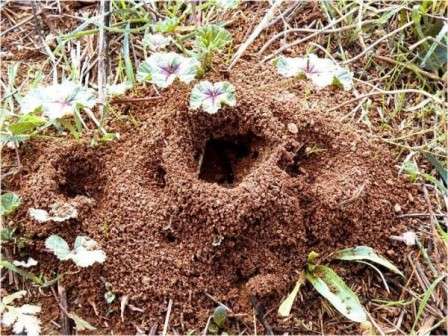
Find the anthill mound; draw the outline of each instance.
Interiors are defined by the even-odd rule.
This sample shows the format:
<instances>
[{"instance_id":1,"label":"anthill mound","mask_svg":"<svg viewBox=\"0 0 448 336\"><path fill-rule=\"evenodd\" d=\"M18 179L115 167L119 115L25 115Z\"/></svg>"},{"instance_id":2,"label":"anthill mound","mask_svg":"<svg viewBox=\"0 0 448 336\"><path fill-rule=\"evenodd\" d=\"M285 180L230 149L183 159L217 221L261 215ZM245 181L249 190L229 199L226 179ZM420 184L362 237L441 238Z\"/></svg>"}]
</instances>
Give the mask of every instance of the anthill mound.
<instances>
[{"instance_id":1,"label":"anthill mound","mask_svg":"<svg viewBox=\"0 0 448 336\"><path fill-rule=\"evenodd\" d=\"M124 324L119 317L119 301L113 304L117 312L109 316L107 330L133 333L135 324L144 329L156 323L163 324L168 299L174 300L170 325L179 330L203 327L214 304L204 293L209 294L228 305L236 313L247 313L247 319L252 320L251 298L265 303L266 311L272 312L286 293L298 270L303 268L306 256L312 249L326 255L338 248L363 244L377 248L380 252L395 251L391 258L400 265L400 256L388 237L403 232L409 224L395 216L394 207L398 203L403 211L414 208L411 187L398 177L389 152L385 147L372 143L335 120L335 116L326 112L329 106L339 103L344 94L330 89L316 92L302 80L288 85L264 82L259 78L275 78L270 68L251 70L244 64L228 79L236 85L238 104L233 108L228 107L213 115L188 109L188 87L178 84L163 92L162 98L143 102L123 103L114 107L140 121L137 127L122 126L120 140L94 148L79 144L41 145L28 163L17 191L24 197L25 205L15 218L26 234L38 238L33 251L41 256L43 270L59 272L76 269L69 262L61 263L44 251L43 241L50 234L59 234L72 243L76 235L85 234L98 241L107 254L107 262L64 278L70 302L75 302L74 310L87 319L96 312L104 317L108 308L104 303L104 280L110 282L115 293L128 296L132 304L146 311L129 313ZM28 206L47 208L56 201L71 202L79 208L79 217L67 223L35 223L26 216ZM139 96L152 95L152 89L140 89ZM21 151L29 151L31 145L26 145Z\"/></svg>"}]
</instances>

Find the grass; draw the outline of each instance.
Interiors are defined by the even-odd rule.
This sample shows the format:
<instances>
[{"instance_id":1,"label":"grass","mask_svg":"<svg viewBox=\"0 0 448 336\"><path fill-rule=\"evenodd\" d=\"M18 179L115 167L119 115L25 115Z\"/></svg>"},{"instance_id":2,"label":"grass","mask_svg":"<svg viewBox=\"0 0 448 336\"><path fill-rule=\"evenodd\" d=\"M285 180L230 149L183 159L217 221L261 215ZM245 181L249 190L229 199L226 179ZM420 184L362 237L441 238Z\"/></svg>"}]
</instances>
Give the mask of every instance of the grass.
<instances>
[{"instance_id":1,"label":"grass","mask_svg":"<svg viewBox=\"0 0 448 336\"><path fill-rule=\"evenodd\" d=\"M447 109L447 68L436 55L446 55L448 39L439 33L447 23L446 16L448 5L445 1L336 1L298 4L299 8L321 14L305 24L296 25L296 18L300 18L295 7L288 3L280 5L271 21L277 21L275 25L267 25L261 34L270 34L263 46L257 43L258 34L248 46L247 54L258 58L259 62L265 62L286 51L305 44L307 50L330 56L343 66L354 70L356 82L353 100L336 105L334 109L349 105L355 107L340 119L367 128L372 137L391 146L397 155L397 170L414 178L414 183L419 183L427 206L426 213L414 215L421 224L417 244L408 261L413 270L397 302L378 302L374 304L375 310L387 310L392 306L400 308L401 313L393 320L379 317L375 324L380 333L422 333L426 330L442 330L448 323L446 317L447 305L446 264L448 241L446 237L448 198L441 175L446 174L447 164L446 148L448 144ZM61 2L41 2L23 7L23 11L16 11L13 3L1 3L3 38L15 31L21 47L47 56L44 60L36 62L4 60L0 82L2 93L0 122L3 132L9 121L17 118L20 96L39 83L51 83L66 77L79 81L102 92L106 84L135 82L135 70L148 53L141 42L145 33L156 20L171 20L157 29L170 32L179 50L187 48L195 28L201 24L239 20L249 22L251 6L243 3L239 8L222 14L208 2L183 4L175 1L162 2L154 6L141 2L115 0L101 10L95 5L85 8L83 16L60 8ZM42 11L73 21L72 28L59 31L52 40L42 30ZM100 96L105 110L95 111L102 127L90 126L104 134L112 120L126 118L110 107L104 93ZM97 43L100 34L106 37L106 43ZM35 40L30 37L37 29L39 34ZM268 4L251 5L268 9ZM413 165L413 174L404 168Z\"/></svg>"}]
</instances>

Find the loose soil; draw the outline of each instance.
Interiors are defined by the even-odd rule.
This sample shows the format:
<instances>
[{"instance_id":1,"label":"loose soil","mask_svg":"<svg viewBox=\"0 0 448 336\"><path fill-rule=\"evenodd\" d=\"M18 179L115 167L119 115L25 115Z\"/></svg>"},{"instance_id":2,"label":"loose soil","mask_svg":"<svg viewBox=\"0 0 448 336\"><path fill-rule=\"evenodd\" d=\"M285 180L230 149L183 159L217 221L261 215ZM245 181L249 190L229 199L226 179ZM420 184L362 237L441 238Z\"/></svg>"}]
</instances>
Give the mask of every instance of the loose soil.
<instances>
[{"instance_id":1,"label":"loose soil","mask_svg":"<svg viewBox=\"0 0 448 336\"><path fill-rule=\"evenodd\" d=\"M188 109L189 87L179 83L164 91L160 99L112 105L118 116L111 127L120 131L120 140L93 147L81 142L36 140L22 146L19 153L24 167L20 176L7 182L7 187L23 197L24 203L12 220L21 227L19 232L32 239L28 253L40 262L39 270L48 275L69 272L62 281L68 292L69 308L96 326L104 333L135 333L136 327L148 331L156 324L161 331L167 311L168 300L173 300L169 327L183 333L191 329L202 330L216 304L210 296L230 307L235 314L228 327L235 332L240 328L252 328L254 310L275 333L319 331L319 297L308 286L292 313L298 318L283 322L276 319L276 308L293 284L299 270L303 270L308 252L315 251L324 256L339 248L366 245L372 246L403 268L405 247L389 239L389 235L398 235L415 225L410 218L397 218L394 207L398 204L404 213L420 207L414 197L418 192L412 185L399 177L391 154L385 146L369 140L363 133L336 121L345 111L328 112L329 108L349 98L349 94L329 89L317 91L304 81L285 81L276 75L272 65L261 66L242 60L231 74L222 73L218 67L208 78L213 81L226 78L236 86L238 105L212 115ZM71 245L77 235L84 234L96 239L107 254L107 262L80 271L71 262L60 262L44 249L44 240L51 234L61 234ZM371 271L362 266L335 264L336 268L357 290L363 300L387 296L378 277L370 287L363 285ZM48 208L57 201L73 203L79 209L79 217L68 222L39 224L31 220L26 212L29 207ZM110 307L104 302L105 281L109 282L117 296L127 295L134 310L127 308L122 321L118 299ZM49 321L58 318L58 308L49 296L42 315L48 332L53 328ZM326 327L326 332L357 332L356 327L340 324ZM134 91L134 97L154 96L155 92L149 87ZM4 152L6 161L15 159L15 152ZM287 129L290 123L297 125L297 134ZM300 319L312 324L308 330Z\"/></svg>"}]
</instances>

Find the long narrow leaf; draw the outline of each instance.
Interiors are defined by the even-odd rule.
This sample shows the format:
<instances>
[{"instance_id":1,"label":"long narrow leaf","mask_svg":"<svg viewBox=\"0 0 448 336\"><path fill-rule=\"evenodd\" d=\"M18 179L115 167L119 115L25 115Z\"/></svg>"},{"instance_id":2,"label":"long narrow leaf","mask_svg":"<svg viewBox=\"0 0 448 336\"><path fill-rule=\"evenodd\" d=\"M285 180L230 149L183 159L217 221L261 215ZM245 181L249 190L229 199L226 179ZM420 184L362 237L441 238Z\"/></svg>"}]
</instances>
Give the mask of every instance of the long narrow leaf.
<instances>
[{"instance_id":1,"label":"long narrow leaf","mask_svg":"<svg viewBox=\"0 0 448 336\"><path fill-rule=\"evenodd\" d=\"M25 271L17 267L10 262L6 260L0 260L0 268L4 267L5 268L18 274L26 279L30 280L36 284L41 286L45 283L41 279L31 272Z\"/></svg>"},{"instance_id":2,"label":"long narrow leaf","mask_svg":"<svg viewBox=\"0 0 448 336\"><path fill-rule=\"evenodd\" d=\"M445 183L445 184L448 188L448 169L444 168L441 162L433 155L429 153L425 153L425 157L434 167Z\"/></svg>"},{"instance_id":3,"label":"long narrow leaf","mask_svg":"<svg viewBox=\"0 0 448 336\"><path fill-rule=\"evenodd\" d=\"M316 265L313 274L306 272L305 277L321 295L325 298L341 313L350 320L357 322L363 322L367 321L367 315L357 296L331 268L321 265Z\"/></svg>"},{"instance_id":4,"label":"long narrow leaf","mask_svg":"<svg viewBox=\"0 0 448 336\"><path fill-rule=\"evenodd\" d=\"M333 257L334 259L350 261L368 260L372 262L376 263L385 267L391 271L404 277L403 273L394 265L388 260L384 257L377 254L373 248L366 246L357 246L357 247L340 250L334 253Z\"/></svg>"},{"instance_id":5,"label":"long narrow leaf","mask_svg":"<svg viewBox=\"0 0 448 336\"><path fill-rule=\"evenodd\" d=\"M299 278L296 283L295 286L291 292L287 297L280 305L278 309L278 315L281 317L288 317L290 314L292 307L293 304L298 293L300 288L304 283L305 278L304 277L304 273L300 274Z\"/></svg>"},{"instance_id":6,"label":"long narrow leaf","mask_svg":"<svg viewBox=\"0 0 448 336\"><path fill-rule=\"evenodd\" d=\"M133 67L130 56L129 48L130 34L130 27L129 22L126 26L124 33L123 48L123 56L125 64L125 68L127 79L127 80L133 84L135 83L135 77Z\"/></svg>"},{"instance_id":7,"label":"long narrow leaf","mask_svg":"<svg viewBox=\"0 0 448 336\"><path fill-rule=\"evenodd\" d=\"M436 287L439 282L446 276L446 274L442 274L444 275L439 276L427 289L424 294L422 299L420 302L416 316L412 327L411 334L414 334L414 331L418 321L424 310L427 304L432 293Z\"/></svg>"}]
</instances>

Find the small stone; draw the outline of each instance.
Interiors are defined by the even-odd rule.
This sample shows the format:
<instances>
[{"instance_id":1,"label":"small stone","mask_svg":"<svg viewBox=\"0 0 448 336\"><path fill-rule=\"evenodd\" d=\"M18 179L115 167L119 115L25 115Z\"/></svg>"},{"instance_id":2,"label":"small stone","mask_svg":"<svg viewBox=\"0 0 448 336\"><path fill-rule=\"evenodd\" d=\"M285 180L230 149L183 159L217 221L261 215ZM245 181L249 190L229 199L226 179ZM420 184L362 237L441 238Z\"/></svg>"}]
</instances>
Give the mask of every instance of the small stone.
<instances>
[{"instance_id":1,"label":"small stone","mask_svg":"<svg viewBox=\"0 0 448 336\"><path fill-rule=\"evenodd\" d=\"M400 213L402 209L401 210L401 206L397 203L396 205L395 203L394 210L396 213Z\"/></svg>"},{"instance_id":2,"label":"small stone","mask_svg":"<svg viewBox=\"0 0 448 336\"><path fill-rule=\"evenodd\" d=\"M296 124L294 123L289 123L287 126L287 127L290 133L291 132L293 134L297 134L298 132L298 128Z\"/></svg>"},{"instance_id":3,"label":"small stone","mask_svg":"<svg viewBox=\"0 0 448 336\"><path fill-rule=\"evenodd\" d=\"M385 181L387 185L393 186L394 185L394 181L392 179L388 179Z\"/></svg>"}]
</instances>

